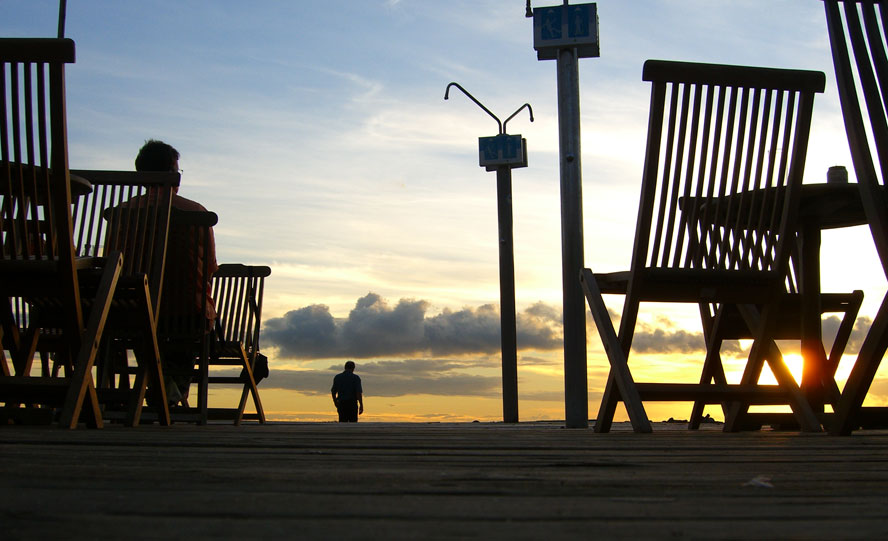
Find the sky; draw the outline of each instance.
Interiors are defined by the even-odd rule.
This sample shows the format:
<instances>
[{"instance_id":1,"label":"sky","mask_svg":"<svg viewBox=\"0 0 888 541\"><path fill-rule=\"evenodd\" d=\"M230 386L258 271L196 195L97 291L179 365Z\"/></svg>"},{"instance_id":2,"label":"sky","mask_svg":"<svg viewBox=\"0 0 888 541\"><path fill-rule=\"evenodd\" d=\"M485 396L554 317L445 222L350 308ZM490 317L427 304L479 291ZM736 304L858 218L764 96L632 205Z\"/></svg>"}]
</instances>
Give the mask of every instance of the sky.
<instances>
[{"instance_id":1,"label":"sky","mask_svg":"<svg viewBox=\"0 0 888 541\"><path fill-rule=\"evenodd\" d=\"M522 0L212 0L68 0L65 36L75 40L77 61L66 71L70 166L85 169L132 169L137 150L148 138L162 139L181 151L182 195L200 202L220 216L215 230L218 261L270 265L263 310L262 351L269 356L271 376L259 385L267 415L275 420L330 421L336 418L328 388L346 359L354 359L366 393L364 421L493 421L502 419L496 185L495 176L477 165L477 137L497 134L496 122L458 91L443 99L447 84L456 81L503 120L526 102L533 108L534 123L522 112L507 127L527 139L529 167L513 170L514 255L518 330L519 419L564 419L560 210L555 61L537 61L531 23ZM585 264L597 272L627 269L634 233L650 88L641 78L642 63L649 58L819 70L826 74L827 90L816 99L805 182L824 182L828 166L845 165L854 179L836 92L822 3L816 0L726 1L599 0L600 56L579 62ZM630 364L637 380L697 381L704 353L696 307L644 306ZM886 291L886 281L866 227L824 232L822 251L823 291L865 290L864 306L838 375L847 376L860 340ZM57 34L58 0L0 0L0 36L51 37ZM593 323L587 317L589 412L594 419L609 367ZM687 418L690 404L646 404L651 419ZM745 343L732 343L726 365L730 380L740 379ZM888 373L882 369L866 404L888 406ZM793 344L785 344L788 361L799 372ZM838 325L834 315L824 319L825 337ZM212 399L230 403L236 392L216 392ZM619 314L620 298L607 298L608 307Z\"/></svg>"}]
</instances>

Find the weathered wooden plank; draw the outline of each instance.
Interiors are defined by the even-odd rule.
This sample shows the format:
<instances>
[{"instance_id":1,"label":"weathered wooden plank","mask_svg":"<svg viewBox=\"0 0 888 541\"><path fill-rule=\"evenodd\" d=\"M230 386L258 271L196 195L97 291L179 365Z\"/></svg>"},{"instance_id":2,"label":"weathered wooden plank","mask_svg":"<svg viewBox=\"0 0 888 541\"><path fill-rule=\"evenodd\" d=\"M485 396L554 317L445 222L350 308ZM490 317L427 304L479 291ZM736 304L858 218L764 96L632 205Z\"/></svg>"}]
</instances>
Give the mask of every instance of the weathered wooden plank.
<instances>
[{"instance_id":1,"label":"weathered wooden plank","mask_svg":"<svg viewBox=\"0 0 888 541\"><path fill-rule=\"evenodd\" d=\"M63 534L67 537L260 537L341 538L418 538L483 537L494 538L639 537L882 538L888 533L883 509L888 493L888 431L860 431L846 438L767 431L735 434L720 433L716 425L694 433L659 425L651 435L632 434L618 422L611 434L595 434L590 430L566 430L553 423L504 424L319 424L226 425L123 428L111 425L100 431L64 431L35 427L0 427L0 516L5 538L29 538Z\"/></svg>"}]
</instances>

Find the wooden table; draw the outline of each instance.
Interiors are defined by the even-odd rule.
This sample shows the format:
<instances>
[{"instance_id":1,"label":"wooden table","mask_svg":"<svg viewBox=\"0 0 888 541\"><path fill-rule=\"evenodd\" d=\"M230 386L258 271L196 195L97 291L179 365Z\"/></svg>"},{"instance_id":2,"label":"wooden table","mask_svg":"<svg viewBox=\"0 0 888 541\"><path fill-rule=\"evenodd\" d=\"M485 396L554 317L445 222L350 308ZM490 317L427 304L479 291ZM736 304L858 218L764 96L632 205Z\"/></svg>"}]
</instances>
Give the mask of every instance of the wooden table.
<instances>
[{"instance_id":1,"label":"wooden table","mask_svg":"<svg viewBox=\"0 0 888 541\"><path fill-rule=\"evenodd\" d=\"M8 167L11 173L11 180L21 182L23 176L26 179L30 176L38 178L43 176L44 169L14 162L9 162L0 160L0 170L4 169ZM81 176L69 172L72 203L78 198L92 191L92 186L89 180ZM45 204L44 198L45 190L41 190L38 179L37 188L38 192L37 205ZM7 193L10 187L0 181L0 193ZM28 189L27 183L24 189Z\"/></svg>"},{"instance_id":2,"label":"wooden table","mask_svg":"<svg viewBox=\"0 0 888 541\"><path fill-rule=\"evenodd\" d=\"M863 225L867 223L858 185L854 183L822 183L802 185L798 218L799 267L798 272L798 284L802 299L802 333L801 348L804 361L801 386L814 407L821 411L830 394L837 398L833 376L835 367L829 367L822 341L821 316L821 271L820 267L821 245L821 232L825 229L833 229Z\"/></svg>"},{"instance_id":3,"label":"wooden table","mask_svg":"<svg viewBox=\"0 0 888 541\"><path fill-rule=\"evenodd\" d=\"M835 366L831 365L823 347L821 322L822 302L820 258L821 252L821 234L823 230L865 225L867 221L858 184L843 182L805 184L801 186L796 228L798 252L794 277L801 297L801 350L804 361L801 387L814 408L822 413L825 402L835 403L840 395L834 380ZM718 213L728 212L732 205L723 203L734 197L749 197L742 195L711 198L723 204L714 205ZM781 197L781 192L774 193L775 188L753 190L757 195L750 200L760 199L766 191L768 198ZM726 221L728 217L720 215L707 217L717 223ZM684 208L689 198L681 198L680 205ZM741 198L740 205L748 203ZM840 350L836 357L842 355Z\"/></svg>"}]
</instances>

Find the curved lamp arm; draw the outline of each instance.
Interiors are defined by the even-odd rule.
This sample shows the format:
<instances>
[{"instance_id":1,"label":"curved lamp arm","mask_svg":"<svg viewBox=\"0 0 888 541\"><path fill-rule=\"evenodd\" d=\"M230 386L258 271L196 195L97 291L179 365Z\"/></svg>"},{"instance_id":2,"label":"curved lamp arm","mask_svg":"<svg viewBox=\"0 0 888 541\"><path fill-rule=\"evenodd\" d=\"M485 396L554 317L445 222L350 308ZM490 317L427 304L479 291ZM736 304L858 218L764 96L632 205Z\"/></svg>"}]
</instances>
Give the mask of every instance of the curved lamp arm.
<instances>
[{"instance_id":1,"label":"curved lamp arm","mask_svg":"<svg viewBox=\"0 0 888 541\"><path fill-rule=\"evenodd\" d=\"M533 122L534 120L532 109L529 103L526 103L520 107L511 115L503 122L502 133L506 133L506 126L509 120L515 117L522 109L527 108L529 112L530 122Z\"/></svg>"},{"instance_id":2,"label":"curved lamp arm","mask_svg":"<svg viewBox=\"0 0 888 541\"><path fill-rule=\"evenodd\" d=\"M495 115L468 92L456 82L450 82L446 88L444 98L445 100L449 99L449 92L451 87L455 86L496 121L499 129L498 133L503 135L503 124L496 115Z\"/></svg>"}]
</instances>

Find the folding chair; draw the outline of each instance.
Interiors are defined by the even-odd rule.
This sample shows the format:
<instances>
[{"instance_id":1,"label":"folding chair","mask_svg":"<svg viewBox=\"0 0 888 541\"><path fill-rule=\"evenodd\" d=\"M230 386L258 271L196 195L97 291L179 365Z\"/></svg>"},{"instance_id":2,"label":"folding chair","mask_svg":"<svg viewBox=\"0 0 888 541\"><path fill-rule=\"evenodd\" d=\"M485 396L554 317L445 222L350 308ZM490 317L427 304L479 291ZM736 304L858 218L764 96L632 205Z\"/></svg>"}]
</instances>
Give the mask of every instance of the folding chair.
<instances>
[{"instance_id":1,"label":"folding chair","mask_svg":"<svg viewBox=\"0 0 888 541\"><path fill-rule=\"evenodd\" d=\"M265 424L265 417L257 386L259 376L255 373L259 356L259 341L264 281L272 272L268 266L248 266L240 264L222 264L213 277L213 296L218 314L215 327L214 339L211 345L210 365L234 367L241 369L238 376L214 376L202 370L200 376L202 390L208 384L224 384L240 386L242 391L237 409L217 408L209 411L211 419L233 419L236 425L243 419L255 420ZM248 394L251 398L256 411L252 414L244 414Z\"/></svg>"},{"instance_id":2,"label":"folding chair","mask_svg":"<svg viewBox=\"0 0 888 541\"><path fill-rule=\"evenodd\" d=\"M720 354L724 340L750 340L755 338L753 329L749 329L736 305L720 305L702 302L699 306L707 352L699 383L715 383L723 386L728 384ZM850 338L864 295L860 289L849 293L822 293L818 316L832 313L841 315L840 323L826 358L824 385L829 391L825 401L835 407L840 394L834 379L837 368ZM787 278L787 295L782 299L778 312L778 320L774 333L774 339L798 341L803 337L802 322L803 300L797 286L794 273L790 272ZM795 423L790 413L747 413L742 425L743 429L757 429L766 424L787 428ZM706 402L698 400L694 404L688 425L688 429L698 429L702 421ZM729 415L729 403L722 403L723 414ZM780 355L779 350L774 350L774 355Z\"/></svg>"},{"instance_id":3,"label":"folding chair","mask_svg":"<svg viewBox=\"0 0 888 541\"><path fill-rule=\"evenodd\" d=\"M652 82L649 128L634 246L630 271L604 274L582 269L580 278L592 314L608 356L610 371L595 426L597 433L609 431L618 402L623 401L635 432L652 431L643 403L649 400L731 403L731 411L726 428L735 429L750 404L789 404L803 431L820 431L820 422L773 345L780 304L786 293L785 284L806 154L814 94L824 90L824 75L819 72L648 60L644 65L643 79ZM734 305L755 338L740 384L710 383L635 383L628 363L640 302ZM625 295L619 333L612 324L602 294ZM775 386L757 384L766 359L779 384Z\"/></svg>"},{"instance_id":4,"label":"folding chair","mask_svg":"<svg viewBox=\"0 0 888 541\"><path fill-rule=\"evenodd\" d=\"M71 185L67 156L64 64L74 62L74 42L68 39L33 39L0 39L0 254L0 323L3 346L10 354L14 370L2 359L0 378L0 402L6 403L0 415L10 420L52 421L54 409L58 409L58 425L74 429L83 415L89 427L101 427L103 423L92 375L95 358L121 268L121 253L110 252L105 259L76 257L72 236ZM58 330L57 356L69 368L63 378L35 377L30 374L40 334L45 327ZM24 307L27 315L22 328L17 316L14 306Z\"/></svg>"},{"instance_id":5,"label":"folding chair","mask_svg":"<svg viewBox=\"0 0 888 541\"><path fill-rule=\"evenodd\" d=\"M138 425L142 416L143 403L148 392L152 415L162 424L169 423L164 387L159 346L157 342L157 314L161 298L173 191L179 185L180 175L176 172L151 172L76 170L71 172L88 180L92 186L92 192L80 198L73 206L75 250L82 256L101 256L114 251L123 253L123 267L120 280L114 296L102 354L99 363L99 397L104 406L105 419L124 420L130 426ZM136 367L129 367L127 351L134 352Z\"/></svg>"},{"instance_id":6,"label":"folding chair","mask_svg":"<svg viewBox=\"0 0 888 541\"><path fill-rule=\"evenodd\" d=\"M883 0L851 1L824 0L827 25L842 111L861 198L873 238L884 272L888 277L888 198L886 194L888 178L888 116L886 112L888 80L888 50L884 30L888 25L888 2ZM863 408L863 404L888 345L888 295L883 300L862 345L837 405L830 433L846 435L872 417L888 420L888 408Z\"/></svg>"}]
</instances>

